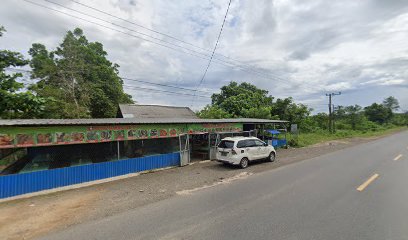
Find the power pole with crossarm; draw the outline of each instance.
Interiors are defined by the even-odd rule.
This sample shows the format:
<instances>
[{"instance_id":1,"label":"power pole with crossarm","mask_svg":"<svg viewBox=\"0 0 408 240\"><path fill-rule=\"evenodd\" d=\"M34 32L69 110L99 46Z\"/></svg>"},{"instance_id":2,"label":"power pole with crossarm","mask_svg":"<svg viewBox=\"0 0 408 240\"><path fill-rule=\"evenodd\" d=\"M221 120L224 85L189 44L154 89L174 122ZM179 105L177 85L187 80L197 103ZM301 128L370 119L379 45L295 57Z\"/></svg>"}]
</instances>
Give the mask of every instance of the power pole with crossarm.
<instances>
[{"instance_id":1,"label":"power pole with crossarm","mask_svg":"<svg viewBox=\"0 0 408 240\"><path fill-rule=\"evenodd\" d=\"M332 133L334 132L333 120L333 116L332 101L332 97L337 95L341 95L341 92L337 92L339 93L330 93L325 95L329 97L329 105L328 103L329 109L329 132Z\"/></svg>"}]
</instances>

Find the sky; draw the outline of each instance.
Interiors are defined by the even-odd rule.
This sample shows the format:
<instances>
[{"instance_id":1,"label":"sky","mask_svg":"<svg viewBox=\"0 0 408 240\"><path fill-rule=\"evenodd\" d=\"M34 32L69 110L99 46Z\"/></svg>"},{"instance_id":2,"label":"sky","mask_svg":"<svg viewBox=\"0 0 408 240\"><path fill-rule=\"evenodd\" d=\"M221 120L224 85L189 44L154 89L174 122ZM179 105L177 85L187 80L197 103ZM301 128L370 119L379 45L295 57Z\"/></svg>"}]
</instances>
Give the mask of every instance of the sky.
<instances>
[{"instance_id":1,"label":"sky","mask_svg":"<svg viewBox=\"0 0 408 240\"><path fill-rule=\"evenodd\" d=\"M220 31L229 0L142 0L29 0L46 7L38 6L23 0L2 0L0 11L0 23L7 31L0 40L0 48L21 52L28 58L28 51L32 43L42 43L51 51L58 46L66 32L77 27L82 28L89 41L101 42L108 53L109 60L120 65L120 76L155 83L180 87L185 89L173 88L126 80L124 89L137 103L182 106L188 106L195 110L200 109L211 102L210 96L231 81L248 82L266 90L276 98L293 97L297 103L305 103L316 112L328 112L326 93L339 92L343 93L333 98L334 105L369 105L374 102L380 103L383 99L391 95L398 99L402 110L408 111L408 0L344 0L340 1L308 0L232 0L221 37L212 62L201 85L199 85ZM186 89L198 89L197 96L193 97L194 92ZM155 89L160 91L138 89L133 87ZM95 9L87 8L81 4L90 6ZM58 12L46 8L55 8Z\"/></svg>"}]
</instances>

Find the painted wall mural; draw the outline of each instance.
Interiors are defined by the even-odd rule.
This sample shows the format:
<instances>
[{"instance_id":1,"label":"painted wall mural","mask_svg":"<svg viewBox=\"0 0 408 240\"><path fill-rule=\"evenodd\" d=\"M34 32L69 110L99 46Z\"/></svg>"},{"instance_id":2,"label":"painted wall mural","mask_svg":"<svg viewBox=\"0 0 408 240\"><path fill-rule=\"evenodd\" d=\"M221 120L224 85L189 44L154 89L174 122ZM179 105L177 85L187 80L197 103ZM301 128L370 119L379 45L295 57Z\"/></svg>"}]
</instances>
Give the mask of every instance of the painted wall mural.
<instances>
[{"instance_id":1,"label":"painted wall mural","mask_svg":"<svg viewBox=\"0 0 408 240\"><path fill-rule=\"evenodd\" d=\"M39 127L0 127L0 148L28 147L33 146L41 146L69 144L94 143L112 141L117 141L155 138L176 137L182 134L189 134L215 132L235 132L242 131L243 127L243 123L223 123L221 124L166 124L158 125L154 124L136 125L117 125L95 126L61 126Z\"/></svg>"}]
</instances>

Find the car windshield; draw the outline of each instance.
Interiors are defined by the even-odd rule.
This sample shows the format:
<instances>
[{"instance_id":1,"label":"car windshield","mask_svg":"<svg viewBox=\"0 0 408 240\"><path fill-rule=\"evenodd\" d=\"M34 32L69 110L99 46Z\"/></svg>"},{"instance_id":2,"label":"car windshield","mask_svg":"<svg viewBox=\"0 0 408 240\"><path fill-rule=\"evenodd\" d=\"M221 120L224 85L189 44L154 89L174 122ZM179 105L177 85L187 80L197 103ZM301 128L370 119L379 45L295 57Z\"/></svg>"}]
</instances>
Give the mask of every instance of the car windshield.
<instances>
[{"instance_id":1,"label":"car windshield","mask_svg":"<svg viewBox=\"0 0 408 240\"><path fill-rule=\"evenodd\" d=\"M234 145L234 141L222 140L218 146L220 148L228 148L232 149Z\"/></svg>"}]
</instances>

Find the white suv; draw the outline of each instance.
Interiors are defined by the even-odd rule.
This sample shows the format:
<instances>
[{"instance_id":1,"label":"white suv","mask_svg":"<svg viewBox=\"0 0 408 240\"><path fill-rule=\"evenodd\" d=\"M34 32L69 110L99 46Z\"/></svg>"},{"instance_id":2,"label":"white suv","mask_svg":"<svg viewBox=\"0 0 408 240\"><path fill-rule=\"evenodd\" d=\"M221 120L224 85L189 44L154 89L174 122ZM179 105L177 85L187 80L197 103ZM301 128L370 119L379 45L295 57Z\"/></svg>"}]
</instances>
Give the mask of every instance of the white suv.
<instances>
[{"instance_id":1,"label":"white suv","mask_svg":"<svg viewBox=\"0 0 408 240\"><path fill-rule=\"evenodd\" d=\"M274 147L269 145L266 143L255 137L229 137L222 139L217 148L216 161L227 163L235 165L238 165L242 168L247 168L249 161L261 159L266 159L271 162L275 161L276 153Z\"/></svg>"}]
</instances>

